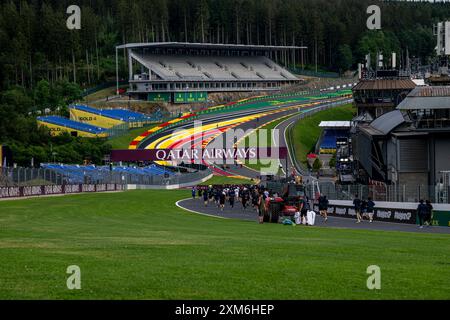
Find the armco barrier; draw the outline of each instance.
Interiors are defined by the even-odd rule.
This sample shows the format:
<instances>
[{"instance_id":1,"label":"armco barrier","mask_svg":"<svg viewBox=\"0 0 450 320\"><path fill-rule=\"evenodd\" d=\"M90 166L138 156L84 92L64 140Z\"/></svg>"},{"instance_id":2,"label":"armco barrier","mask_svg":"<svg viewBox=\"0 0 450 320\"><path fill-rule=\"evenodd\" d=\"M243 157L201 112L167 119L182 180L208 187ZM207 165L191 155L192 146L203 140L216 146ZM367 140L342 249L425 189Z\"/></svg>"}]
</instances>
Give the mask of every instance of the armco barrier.
<instances>
[{"instance_id":1,"label":"armco barrier","mask_svg":"<svg viewBox=\"0 0 450 320\"><path fill-rule=\"evenodd\" d=\"M120 191L125 190L124 185L120 184L78 184L74 185L57 185L35 186L9 187L0 187L0 199L32 197L51 195L73 194L82 193L107 192L116 191Z\"/></svg>"},{"instance_id":2,"label":"armco barrier","mask_svg":"<svg viewBox=\"0 0 450 320\"><path fill-rule=\"evenodd\" d=\"M418 204L409 202L380 202L376 201L376 205L374 209L374 220L380 221L413 224L417 224L418 222L417 212L416 211ZM328 215L347 218L354 218L356 221L356 213L352 201L329 200ZM436 226L443 226L450 227L450 204L433 204L434 209L432 223ZM316 203L313 208L318 212L318 206Z\"/></svg>"}]
</instances>

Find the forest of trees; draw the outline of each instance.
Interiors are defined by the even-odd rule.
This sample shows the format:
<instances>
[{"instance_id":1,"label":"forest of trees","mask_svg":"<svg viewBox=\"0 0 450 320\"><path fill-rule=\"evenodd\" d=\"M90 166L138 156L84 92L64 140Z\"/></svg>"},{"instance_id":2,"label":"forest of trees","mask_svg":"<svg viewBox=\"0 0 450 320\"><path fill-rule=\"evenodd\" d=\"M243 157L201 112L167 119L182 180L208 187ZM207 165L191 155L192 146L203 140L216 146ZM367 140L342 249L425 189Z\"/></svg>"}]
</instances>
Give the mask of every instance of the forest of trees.
<instances>
[{"instance_id":1,"label":"forest of trees","mask_svg":"<svg viewBox=\"0 0 450 320\"><path fill-rule=\"evenodd\" d=\"M450 5L413 2L362 0L30 0L0 0L0 115L8 114L11 119L25 119L30 123L26 130L30 136L38 131L32 130L35 112L47 108L54 109L72 101L80 94L80 89L93 87L115 77L115 45L131 42L177 41L271 45L303 45L309 48L305 51L304 62L307 67L317 63L323 70L344 71L355 66L367 52L375 53L378 49L387 52L396 51L401 58L407 50L410 56L420 57L425 63L434 54L435 40L431 26L438 21L450 18ZM15 125L7 124L3 115L0 124L0 143L27 146L13 131L22 129ZM366 27L367 6L378 3L382 9L382 31L368 31ZM68 30L66 26L66 8L74 3L80 6L82 17L81 30ZM125 77L125 59L121 59L121 72Z\"/></svg>"},{"instance_id":2,"label":"forest of trees","mask_svg":"<svg viewBox=\"0 0 450 320\"><path fill-rule=\"evenodd\" d=\"M378 1L368 0L96 0L0 0L0 89L15 84L31 87L43 78L51 82L65 80L78 83L86 87L113 77L115 73L114 61L115 45L130 42L176 41L278 45L304 45L308 47L304 57L306 64L318 64L324 68L335 71L358 61L367 50L377 49L396 50L400 56L408 47L410 55L425 58L431 56L435 43L431 28L434 22L450 17L450 4L433 4L428 3L380 2L382 10L382 31L370 32L366 29L367 7ZM82 10L82 29L70 31L66 27L66 8L72 4L78 4Z\"/></svg>"}]
</instances>

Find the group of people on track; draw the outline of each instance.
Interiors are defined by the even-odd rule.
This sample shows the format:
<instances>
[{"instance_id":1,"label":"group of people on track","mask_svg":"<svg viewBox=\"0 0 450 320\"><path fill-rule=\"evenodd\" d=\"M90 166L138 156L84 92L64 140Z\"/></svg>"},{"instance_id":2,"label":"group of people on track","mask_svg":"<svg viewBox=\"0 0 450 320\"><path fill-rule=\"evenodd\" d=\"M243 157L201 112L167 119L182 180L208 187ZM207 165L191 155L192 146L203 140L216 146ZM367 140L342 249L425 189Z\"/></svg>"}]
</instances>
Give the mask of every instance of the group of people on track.
<instances>
[{"instance_id":1,"label":"group of people on track","mask_svg":"<svg viewBox=\"0 0 450 320\"><path fill-rule=\"evenodd\" d=\"M271 201L275 199L281 199L277 193L262 186L252 185L245 186L239 185L234 186L219 186L197 187L192 187L192 197L202 199L205 207L212 205L216 205L220 211L224 211L227 202L230 208L234 209L238 202L244 211L249 208L253 208L257 212L259 224L264 222L264 217L268 212ZM375 208L376 204L370 196L363 200L355 193L353 200L353 206L356 216L356 223L361 223L366 217L371 224L374 219ZM301 196L295 206L295 218L296 224L304 224L309 225L314 224L315 216L315 212L312 216L313 208L313 204L307 196ZM420 200L417 210L417 213L420 229L425 225L431 226L433 207L429 200ZM321 194L317 199L316 204L318 207L319 213L325 223L328 221L328 217L329 201L326 195Z\"/></svg>"},{"instance_id":2,"label":"group of people on track","mask_svg":"<svg viewBox=\"0 0 450 320\"><path fill-rule=\"evenodd\" d=\"M205 207L215 205L220 211L224 211L226 205L234 209L238 202L244 211L250 208L256 211L258 215L258 223L264 223L264 217L268 213L271 201L278 200L283 201L279 194L262 186L254 185L249 185L245 186L239 185L234 186L219 186L197 187L192 187L192 199L198 198L202 200ZM295 205L295 214L294 218L297 224L312 225L311 220L316 218L312 218L307 214L313 212L312 203L307 196L298 197L298 201ZM319 202L322 206L326 205L325 210L320 212L325 212L324 220L327 220L326 213L328 206L328 201L325 196L323 201Z\"/></svg>"},{"instance_id":3,"label":"group of people on track","mask_svg":"<svg viewBox=\"0 0 450 320\"><path fill-rule=\"evenodd\" d=\"M359 194L356 194L353 201L353 204L357 219L357 223L361 223L362 222L364 217L368 218L370 223L372 223L373 222L374 212L375 203L372 199L371 197L368 197L366 201L365 199L361 200L358 195Z\"/></svg>"},{"instance_id":4,"label":"group of people on track","mask_svg":"<svg viewBox=\"0 0 450 320\"><path fill-rule=\"evenodd\" d=\"M433 211L433 207L430 201L429 200L423 201L425 200L420 200L417 208L417 212L419 223L419 228L423 228L424 224L430 226L432 225Z\"/></svg>"},{"instance_id":5,"label":"group of people on track","mask_svg":"<svg viewBox=\"0 0 450 320\"><path fill-rule=\"evenodd\" d=\"M263 216L267 213L270 196L278 196L277 194L273 194L268 190L261 186L209 186L206 188L192 188L192 197L202 199L205 207L214 204L222 211L224 211L227 202L231 208L235 207L236 203L240 203L244 211L249 208L253 208L257 211L259 218L259 222L263 224Z\"/></svg>"}]
</instances>

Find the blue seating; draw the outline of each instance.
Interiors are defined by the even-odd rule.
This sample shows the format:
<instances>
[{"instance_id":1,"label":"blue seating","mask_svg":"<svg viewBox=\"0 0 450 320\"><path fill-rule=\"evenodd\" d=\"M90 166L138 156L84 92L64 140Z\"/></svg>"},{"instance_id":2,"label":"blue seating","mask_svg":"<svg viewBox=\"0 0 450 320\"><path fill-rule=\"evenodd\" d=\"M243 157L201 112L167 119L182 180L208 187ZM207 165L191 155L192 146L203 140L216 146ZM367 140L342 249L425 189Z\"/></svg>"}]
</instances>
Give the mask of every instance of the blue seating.
<instances>
[{"instance_id":1,"label":"blue seating","mask_svg":"<svg viewBox=\"0 0 450 320\"><path fill-rule=\"evenodd\" d=\"M348 132L340 130L326 129L323 136L320 146L320 149L329 150L336 149L337 147L337 139L340 138L344 138L348 136Z\"/></svg>"},{"instance_id":2,"label":"blue seating","mask_svg":"<svg viewBox=\"0 0 450 320\"><path fill-rule=\"evenodd\" d=\"M79 184L86 183L86 181L92 182L103 183L110 178L111 172L109 166L96 166L92 165L88 166L56 164L43 164L40 166L44 169L50 170L63 176L66 182L70 184ZM113 167L112 172L114 173L130 175L135 177L139 176L144 178L147 177L167 175L171 176L175 174L171 170L165 169L154 164L146 167Z\"/></svg>"},{"instance_id":3,"label":"blue seating","mask_svg":"<svg viewBox=\"0 0 450 320\"><path fill-rule=\"evenodd\" d=\"M69 107L75 109L82 111L114 119L119 120L126 122L141 121L150 120L150 117L144 114L124 109L98 109L94 108L84 105L76 105L76 106Z\"/></svg>"},{"instance_id":4,"label":"blue seating","mask_svg":"<svg viewBox=\"0 0 450 320\"><path fill-rule=\"evenodd\" d=\"M82 131L94 134L99 134L105 132L107 129L90 125L88 124L83 123L74 121L69 119L57 116L48 116L44 117L38 117L37 120L42 122L60 126L68 128L75 130Z\"/></svg>"}]
</instances>

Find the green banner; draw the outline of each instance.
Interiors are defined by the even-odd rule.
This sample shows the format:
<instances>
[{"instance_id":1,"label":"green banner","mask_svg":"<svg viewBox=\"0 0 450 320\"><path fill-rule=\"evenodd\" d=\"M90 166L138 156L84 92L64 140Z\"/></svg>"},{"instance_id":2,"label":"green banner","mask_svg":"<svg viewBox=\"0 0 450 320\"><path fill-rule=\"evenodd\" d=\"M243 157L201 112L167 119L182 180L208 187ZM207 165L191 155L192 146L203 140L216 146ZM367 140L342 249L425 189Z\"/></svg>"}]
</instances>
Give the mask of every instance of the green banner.
<instances>
[{"instance_id":1,"label":"green banner","mask_svg":"<svg viewBox=\"0 0 450 320\"><path fill-rule=\"evenodd\" d=\"M450 227L450 212L442 211L433 211L433 213L432 224L438 226L443 226Z\"/></svg>"},{"instance_id":2,"label":"green banner","mask_svg":"<svg viewBox=\"0 0 450 320\"><path fill-rule=\"evenodd\" d=\"M207 102L208 95L207 92L183 92L179 93L174 93L174 103L180 103L178 104L189 103L194 103Z\"/></svg>"},{"instance_id":3,"label":"green banner","mask_svg":"<svg viewBox=\"0 0 450 320\"><path fill-rule=\"evenodd\" d=\"M148 94L148 101L153 102L171 102L171 97L170 93L165 92L163 93L153 92Z\"/></svg>"}]
</instances>

